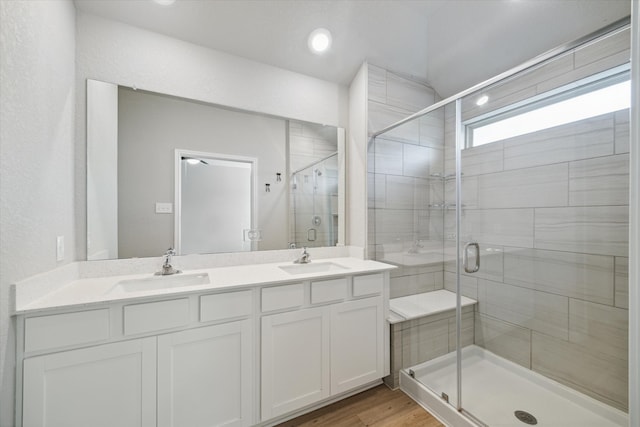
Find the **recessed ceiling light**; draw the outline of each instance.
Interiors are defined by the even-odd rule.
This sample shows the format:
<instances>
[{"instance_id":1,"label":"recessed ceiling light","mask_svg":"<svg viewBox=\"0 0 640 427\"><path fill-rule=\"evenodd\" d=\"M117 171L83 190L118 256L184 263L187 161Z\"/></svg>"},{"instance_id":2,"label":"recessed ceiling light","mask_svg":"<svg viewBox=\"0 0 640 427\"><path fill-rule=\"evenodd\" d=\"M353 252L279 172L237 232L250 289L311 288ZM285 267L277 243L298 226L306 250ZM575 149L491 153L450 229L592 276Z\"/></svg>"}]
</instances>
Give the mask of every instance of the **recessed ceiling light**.
<instances>
[{"instance_id":1,"label":"recessed ceiling light","mask_svg":"<svg viewBox=\"0 0 640 427\"><path fill-rule=\"evenodd\" d=\"M169 6L175 3L176 0L152 0L156 3L163 6Z\"/></svg>"},{"instance_id":2,"label":"recessed ceiling light","mask_svg":"<svg viewBox=\"0 0 640 427\"><path fill-rule=\"evenodd\" d=\"M476 104L477 106L481 106L487 103L489 99L490 98L486 95L483 95L476 100Z\"/></svg>"},{"instance_id":3,"label":"recessed ceiling light","mask_svg":"<svg viewBox=\"0 0 640 427\"><path fill-rule=\"evenodd\" d=\"M330 48L332 41L331 33L326 29L322 28L318 28L310 33L308 40L308 44L309 48L313 53L317 54L321 54L325 52Z\"/></svg>"}]
</instances>

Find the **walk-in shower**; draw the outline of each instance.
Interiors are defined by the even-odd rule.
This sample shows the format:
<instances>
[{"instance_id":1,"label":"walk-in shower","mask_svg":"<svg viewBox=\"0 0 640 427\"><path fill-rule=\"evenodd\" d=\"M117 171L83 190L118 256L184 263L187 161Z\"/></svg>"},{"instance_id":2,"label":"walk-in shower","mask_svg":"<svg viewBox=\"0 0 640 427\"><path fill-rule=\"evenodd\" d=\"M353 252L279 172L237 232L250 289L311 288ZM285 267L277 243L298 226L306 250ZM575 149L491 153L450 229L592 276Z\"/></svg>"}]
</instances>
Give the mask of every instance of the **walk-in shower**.
<instances>
[{"instance_id":1,"label":"walk-in shower","mask_svg":"<svg viewBox=\"0 0 640 427\"><path fill-rule=\"evenodd\" d=\"M399 266L391 281L392 373L387 382L400 387L451 425L517 426L522 425L585 426L628 425L628 337L629 73L629 27L619 24L571 46L551 52L517 69L426 109L400 123L375 134L369 150L369 191L370 257Z\"/></svg>"}]
</instances>

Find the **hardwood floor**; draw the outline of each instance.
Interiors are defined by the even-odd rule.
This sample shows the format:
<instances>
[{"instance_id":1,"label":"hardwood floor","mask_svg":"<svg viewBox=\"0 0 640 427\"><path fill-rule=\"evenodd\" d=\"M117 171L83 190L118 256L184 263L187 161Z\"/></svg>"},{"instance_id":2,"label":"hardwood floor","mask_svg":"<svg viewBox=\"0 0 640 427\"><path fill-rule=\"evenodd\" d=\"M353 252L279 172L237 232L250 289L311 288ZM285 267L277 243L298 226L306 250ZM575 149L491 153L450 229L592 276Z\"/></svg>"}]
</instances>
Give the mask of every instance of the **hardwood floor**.
<instances>
[{"instance_id":1,"label":"hardwood floor","mask_svg":"<svg viewBox=\"0 0 640 427\"><path fill-rule=\"evenodd\" d=\"M359 426L412 427L439 427L444 426L438 420L422 408L400 390L390 390L386 385L381 385L328 406L278 425L278 427L345 427Z\"/></svg>"}]
</instances>

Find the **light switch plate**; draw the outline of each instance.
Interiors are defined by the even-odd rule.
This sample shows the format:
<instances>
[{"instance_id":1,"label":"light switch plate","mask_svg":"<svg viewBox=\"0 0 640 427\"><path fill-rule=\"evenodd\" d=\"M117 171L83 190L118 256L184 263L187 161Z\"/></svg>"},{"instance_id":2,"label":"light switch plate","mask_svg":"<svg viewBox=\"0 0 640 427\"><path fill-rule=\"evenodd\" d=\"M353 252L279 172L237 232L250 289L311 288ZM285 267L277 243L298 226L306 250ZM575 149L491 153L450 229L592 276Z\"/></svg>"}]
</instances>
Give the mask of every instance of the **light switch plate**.
<instances>
[{"instance_id":1,"label":"light switch plate","mask_svg":"<svg viewBox=\"0 0 640 427\"><path fill-rule=\"evenodd\" d=\"M173 213L173 203L167 202L156 202L155 207L155 213L162 214L169 214Z\"/></svg>"}]
</instances>

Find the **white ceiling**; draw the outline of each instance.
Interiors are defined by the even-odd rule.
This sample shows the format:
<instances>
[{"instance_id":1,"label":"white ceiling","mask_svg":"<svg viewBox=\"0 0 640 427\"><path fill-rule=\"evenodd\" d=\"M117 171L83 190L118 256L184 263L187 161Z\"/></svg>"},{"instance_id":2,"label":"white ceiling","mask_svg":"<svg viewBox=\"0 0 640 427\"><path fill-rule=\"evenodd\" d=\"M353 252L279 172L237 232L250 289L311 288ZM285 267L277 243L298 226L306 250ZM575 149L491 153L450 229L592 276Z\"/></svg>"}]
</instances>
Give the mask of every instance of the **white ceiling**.
<instances>
[{"instance_id":1,"label":"white ceiling","mask_svg":"<svg viewBox=\"0 0 640 427\"><path fill-rule=\"evenodd\" d=\"M75 0L76 7L81 11L105 17L204 46L337 83L348 84L364 61L428 81L445 98L555 47L583 36L630 14L630 0L179 0L172 6L162 7L149 0ZM325 27L333 33L333 47L329 53L318 57L307 50L307 36L316 27Z\"/></svg>"}]
</instances>

